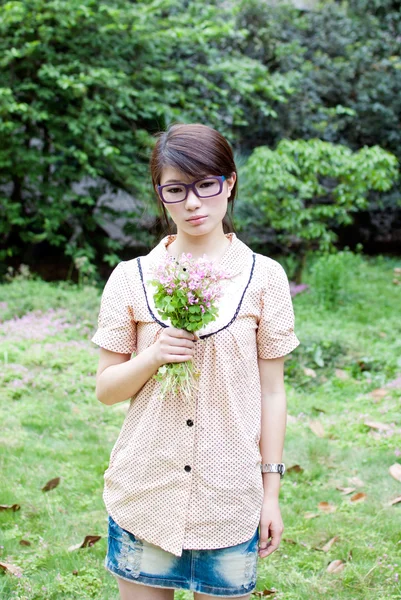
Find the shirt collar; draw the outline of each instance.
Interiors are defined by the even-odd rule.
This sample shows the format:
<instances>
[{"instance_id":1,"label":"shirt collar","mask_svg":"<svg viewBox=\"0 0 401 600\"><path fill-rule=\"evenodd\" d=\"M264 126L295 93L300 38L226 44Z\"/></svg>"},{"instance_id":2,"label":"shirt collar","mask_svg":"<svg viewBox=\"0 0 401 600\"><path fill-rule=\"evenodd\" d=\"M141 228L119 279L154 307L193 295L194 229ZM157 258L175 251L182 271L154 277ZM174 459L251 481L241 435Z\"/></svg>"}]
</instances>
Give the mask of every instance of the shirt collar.
<instances>
[{"instance_id":1,"label":"shirt collar","mask_svg":"<svg viewBox=\"0 0 401 600\"><path fill-rule=\"evenodd\" d=\"M231 242L218 263L220 267L226 271L230 278L237 275L242 272L245 267L249 262L249 259L252 254L252 250L238 238L234 232L224 234ZM164 237L154 249L149 253L148 257L151 263L156 264L167 254L167 246L177 238L175 234Z\"/></svg>"}]
</instances>

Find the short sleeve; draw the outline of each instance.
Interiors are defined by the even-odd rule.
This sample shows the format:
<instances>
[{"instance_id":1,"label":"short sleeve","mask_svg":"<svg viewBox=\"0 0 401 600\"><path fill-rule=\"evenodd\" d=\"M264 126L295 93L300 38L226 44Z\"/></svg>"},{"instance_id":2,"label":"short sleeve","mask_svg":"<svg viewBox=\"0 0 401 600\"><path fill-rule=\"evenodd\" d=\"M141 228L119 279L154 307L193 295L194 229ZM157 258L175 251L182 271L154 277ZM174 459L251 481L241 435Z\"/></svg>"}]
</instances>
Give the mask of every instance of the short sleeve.
<instances>
[{"instance_id":1,"label":"short sleeve","mask_svg":"<svg viewBox=\"0 0 401 600\"><path fill-rule=\"evenodd\" d=\"M260 317L257 332L257 345L258 357L264 359L271 359L285 356L297 347L300 343L294 332L294 314L288 279L283 267L276 261L268 258L269 262L262 267L266 271L263 278L264 284L261 296L261 306Z\"/></svg>"},{"instance_id":2,"label":"short sleeve","mask_svg":"<svg viewBox=\"0 0 401 600\"><path fill-rule=\"evenodd\" d=\"M132 294L127 275L124 268L124 262L118 264L111 274L107 282L103 291L98 319L98 328L91 341L104 349L120 353L131 354L136 351L136 323L134 319L131 296Z\"/></svg>"}]
</instances>

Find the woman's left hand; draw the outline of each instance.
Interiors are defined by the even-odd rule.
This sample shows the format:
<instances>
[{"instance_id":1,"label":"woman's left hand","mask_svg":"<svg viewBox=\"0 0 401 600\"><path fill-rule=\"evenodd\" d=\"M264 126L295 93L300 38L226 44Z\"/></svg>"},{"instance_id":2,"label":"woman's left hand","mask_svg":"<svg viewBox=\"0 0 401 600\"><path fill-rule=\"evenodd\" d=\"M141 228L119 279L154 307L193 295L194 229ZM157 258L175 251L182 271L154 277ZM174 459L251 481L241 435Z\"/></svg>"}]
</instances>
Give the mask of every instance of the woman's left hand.
<instances>
[{"instance_id":1,"label":"woman's left hand","mask_svg":"<svg viewBox=\"0 0 401 600\"><path fill-rule=\"evenodd\" d=\"M279 505L278 498L264 498L261 512L260 525L259 554L259 558L265 558L274 552L279 546L284 528Z\"/></svg>"}]
</instances>

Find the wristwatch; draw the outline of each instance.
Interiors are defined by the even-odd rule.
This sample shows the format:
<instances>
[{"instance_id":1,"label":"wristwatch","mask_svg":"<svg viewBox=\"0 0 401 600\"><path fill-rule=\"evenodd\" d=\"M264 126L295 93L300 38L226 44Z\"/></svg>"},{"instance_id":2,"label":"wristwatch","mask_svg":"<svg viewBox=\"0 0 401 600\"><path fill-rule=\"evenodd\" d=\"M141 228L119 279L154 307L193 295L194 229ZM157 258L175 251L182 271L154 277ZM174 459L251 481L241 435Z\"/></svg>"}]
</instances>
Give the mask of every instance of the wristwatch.
<instances>
[{"instance_id":1,"label":"wristwatch","mask_svg":"<svg viewBox=\"0 0 401 600\"><path fill-rule=\"evenodd\" d=\"M263 463L265 464L261 464L261 472L264 473L278 473L280 474L280 478L283 478L286 469L285 468L285 464L283 463Z\"/></svg>"}]
</instances>

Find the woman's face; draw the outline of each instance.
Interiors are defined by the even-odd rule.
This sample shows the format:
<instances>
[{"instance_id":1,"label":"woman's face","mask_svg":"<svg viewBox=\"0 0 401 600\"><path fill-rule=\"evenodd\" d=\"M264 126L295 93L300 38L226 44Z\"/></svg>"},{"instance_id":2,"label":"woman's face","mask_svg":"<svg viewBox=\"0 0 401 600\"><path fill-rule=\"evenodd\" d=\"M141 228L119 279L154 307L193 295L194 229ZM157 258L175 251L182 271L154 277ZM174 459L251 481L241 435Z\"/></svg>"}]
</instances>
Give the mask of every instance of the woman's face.
<instances>
[{"instance_id":1,"label":"woman's face","mask_svg":"<svg viewBox=\"0 0 401 600\"><path fill-rule=\"evenodd\" d=\"M224 180L221 193L215 196L203 198L198 197L192 189L188 190L187 198L181 202L170 204L165 203L164 205L177 227L177 230L192 236L201 236L209 233L218 227L222 227L222 222L227 210L228 200L236 180L236 173L234 172L230 178ZM168 183L191 183L202 178L200 177L189 177L180 171L172 167L165 167L162 172L160 185L164 185Z\"/></svg>"}]
</instances>

